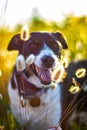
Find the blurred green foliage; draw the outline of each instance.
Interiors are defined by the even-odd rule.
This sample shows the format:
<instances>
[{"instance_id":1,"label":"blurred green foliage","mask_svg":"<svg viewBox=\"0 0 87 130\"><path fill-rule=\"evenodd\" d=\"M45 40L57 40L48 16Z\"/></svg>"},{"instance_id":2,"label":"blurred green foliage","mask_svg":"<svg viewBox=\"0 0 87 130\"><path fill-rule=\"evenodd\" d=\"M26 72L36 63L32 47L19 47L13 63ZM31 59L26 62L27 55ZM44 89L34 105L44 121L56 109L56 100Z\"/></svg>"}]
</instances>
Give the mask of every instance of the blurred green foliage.
<instances>
[{"instance_id":1,"label":"blurred green foliage","mask_svg":"<svg viewBox=\"0 0 87 130\"><path fill-rule=\"evenodd\" d=\"M38 16L34 16L27 22L29 29L30 32L37 31L47 31L51 32L60 31L63 33L66 38L68 43L69 49L64 51L63 53L65 58L67 58L68 62L72 61L73 60L86 59L87 57L87 17L85 16L81 17L77 17L70 15L69 15L62 21L58 23L59 22L52 21L48 21ZM14 51L8 52L7 49L8 44L12 36L17 33L21 32L22 26L24 26L20 23L17 25L12 29L8 27L0 27L0 98L0 126L4 126L5 128L5 130L13 130L20 129L15 120L13 116L10 111L9 106L9 101L7 89L7 85L9 80L10 74L11 76L12 69L14 65L17 54L18 53ZM81 130L79 127L78 130ZM77 130L77 126L76 127L75 125L76 129Z\"/></svg>"}]
</instances>

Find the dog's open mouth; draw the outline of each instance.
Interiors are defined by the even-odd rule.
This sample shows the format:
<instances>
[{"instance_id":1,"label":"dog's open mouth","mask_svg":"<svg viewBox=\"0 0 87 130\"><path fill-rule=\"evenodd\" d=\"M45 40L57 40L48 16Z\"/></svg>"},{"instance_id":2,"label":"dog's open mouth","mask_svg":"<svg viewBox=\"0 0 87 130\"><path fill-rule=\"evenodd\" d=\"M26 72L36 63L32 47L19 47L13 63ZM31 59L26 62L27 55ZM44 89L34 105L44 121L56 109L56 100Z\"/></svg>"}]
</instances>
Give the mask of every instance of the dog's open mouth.
<instances>
[{"instance_id":1,"label":"dog's open mouth","mask_svg":"<svg viewBox=\"0 0 87 130\"><path fill-rule=\"evenodd\" d=\"M52 69L50 68L41 68L37 66L34 64L32 64L31 67L34 74L40 79L41 83L46 85L51 84L52 78L51 80Z\"/></svg>"}]
</instances>

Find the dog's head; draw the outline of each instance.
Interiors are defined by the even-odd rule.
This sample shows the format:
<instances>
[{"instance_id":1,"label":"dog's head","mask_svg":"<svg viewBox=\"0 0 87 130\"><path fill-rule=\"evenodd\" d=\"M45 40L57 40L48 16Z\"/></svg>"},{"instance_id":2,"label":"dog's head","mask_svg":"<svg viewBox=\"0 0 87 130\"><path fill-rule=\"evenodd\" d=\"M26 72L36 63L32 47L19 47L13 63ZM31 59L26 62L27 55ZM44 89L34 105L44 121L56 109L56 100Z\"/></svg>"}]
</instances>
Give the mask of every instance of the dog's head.
<instances>
[{"instance_id":1,"label":"dog's head","mask_svg":"<svg viewBox=\"0 0 87 130\"><path fill-rule=\"evenodd\" d=\"M67 43L63 35L59 32L54 33L50 33L44 32L45 33L38 32L34 32L30 34L28 39L26 40L21 39L21 34L14 35L10 42L8 46L8 50L18 50L19 52L19 57L21 54L22 58L19 58L23 60L24 60L23 64L28 64L30 68L31 66L32 72L33 70L34 75L38 77L41 83L47 85L51 83L51 72L54 67L58 61L61 55L61 48L66 49L68 48ZM30 62L30 56L31 54L33 59L32 63L28 63ZM26 65L24 65L23 69L26 69Z\"/></svg>"}]
</instances>

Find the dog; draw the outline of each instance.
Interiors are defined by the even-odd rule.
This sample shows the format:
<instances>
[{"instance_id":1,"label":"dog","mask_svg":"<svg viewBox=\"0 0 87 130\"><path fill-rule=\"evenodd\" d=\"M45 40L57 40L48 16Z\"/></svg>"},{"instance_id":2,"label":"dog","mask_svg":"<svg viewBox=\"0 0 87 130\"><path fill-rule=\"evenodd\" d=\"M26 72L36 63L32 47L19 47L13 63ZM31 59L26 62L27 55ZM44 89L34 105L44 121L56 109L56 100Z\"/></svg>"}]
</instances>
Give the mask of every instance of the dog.
<instances>
[{"instance_id":1,"label":"dog","mask_svg":"<svg viewBox=\"0 0 87 130\"><path fill-rule=\"evenodd\" d=\"M59 69L61 65L60 61L61 55L61 50L63 49L67 49L68 47L67 42L65 38L61 32L55 32L50 33L46 32L33 32L28 35L28 38L26 38L26 32L21 33L14 36L13 36L9 43L8 48L9 52L11 50L17 50L19 53L13 71L8 87L8 92L10 100L10 107L13 114L16 119L19 123L22 128L29 130L40 130L53 129L53 126L60 125L61 111L61 98L60 100L61 94L61 90L60 85L59 87L57 83L55 83L55 87L53 87L52 72L56 65Z\"/></svg>"},{"instance_id":2,"label":"dog","mask_svg":"<svg viewBox=\"0 0 87 130\"><path fill-rule=\"evenodd\" d=\"M79 128L84 129L84 128L87 129L87 60L82 60L75 62L71 62L67 68L66 69L67 76L66 77L62 83L61 86L62 92L61 90L62 94L62 100L61 98L62 104L62 112L61 125L63 129L64 130L73 130L77 129L73 126L75 126L75 124L78 124ZM72 86L73 86L74 90L73 88L72 91L69 91Z\"/></svg>"}]
</instances>

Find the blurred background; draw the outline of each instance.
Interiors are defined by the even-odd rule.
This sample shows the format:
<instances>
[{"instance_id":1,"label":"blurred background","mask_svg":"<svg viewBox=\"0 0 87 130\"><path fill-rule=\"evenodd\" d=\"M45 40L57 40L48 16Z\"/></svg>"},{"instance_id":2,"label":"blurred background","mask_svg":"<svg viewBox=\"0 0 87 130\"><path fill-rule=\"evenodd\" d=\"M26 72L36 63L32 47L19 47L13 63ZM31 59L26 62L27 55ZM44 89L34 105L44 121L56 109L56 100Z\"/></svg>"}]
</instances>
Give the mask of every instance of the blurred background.
<instances>
[{"instance_id":1,"label":"blurred background","mask_svg":"<svg viewBox=\"0 0 87 130\"><path fill-rule=\"evenodd\" d=\"M66 0L38 0L31 0L33 1L27 0L0 0L0 129L11 130L19 130L20 128L14 118L10 111L9 106L9 101L7 89L7 85L14 65L16 57L18 52L14 51L8 52L7 49L8 44L13 35L17 33L21 32L23 25L27 24L29 28L29 32L38 31L47 31L51 32L60 31L63 33L66 38L68 42L69 49L63 52L64 58L66 58L68 62L75 61L82 59L86 59L87 57L87 6L87 0L72 0L74 1ZM78 126L78 130L82 130L79 128Z\"/></svg>"}]
</instances>

